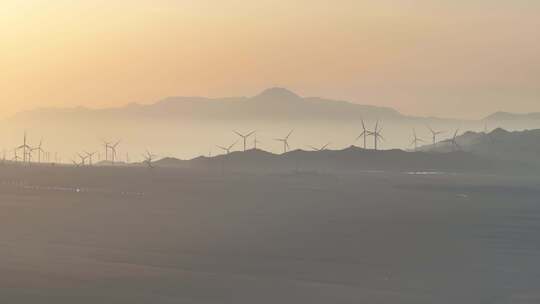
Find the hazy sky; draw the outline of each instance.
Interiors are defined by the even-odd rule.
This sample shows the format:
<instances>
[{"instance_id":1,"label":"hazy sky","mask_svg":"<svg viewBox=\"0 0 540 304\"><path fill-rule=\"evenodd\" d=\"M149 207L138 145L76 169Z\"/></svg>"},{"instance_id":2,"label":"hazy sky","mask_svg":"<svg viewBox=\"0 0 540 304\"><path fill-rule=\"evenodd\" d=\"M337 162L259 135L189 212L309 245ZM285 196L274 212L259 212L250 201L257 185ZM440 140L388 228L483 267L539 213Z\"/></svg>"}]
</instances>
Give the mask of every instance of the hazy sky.
<instances>
[{"instance_id":1,"label":"hazy sky","mask_svg":"<svg viewBox=\"0 0 540 304\"><path fill-rule=\"evenodd\" d=\"M409 114L430 115L477 118L495 110L518 111L540 111L540 0L300 0L291 1L263 0L87 0L7 0L0 3L0 117L17 111L41 106L65 106L84 105L94 107L120 105L130 102L150 102L170 95L194 95L209 96L252 95L269 86L285 86L303 95L340 98L362 103L390 106Z\"/></svg>"}]
</instances>

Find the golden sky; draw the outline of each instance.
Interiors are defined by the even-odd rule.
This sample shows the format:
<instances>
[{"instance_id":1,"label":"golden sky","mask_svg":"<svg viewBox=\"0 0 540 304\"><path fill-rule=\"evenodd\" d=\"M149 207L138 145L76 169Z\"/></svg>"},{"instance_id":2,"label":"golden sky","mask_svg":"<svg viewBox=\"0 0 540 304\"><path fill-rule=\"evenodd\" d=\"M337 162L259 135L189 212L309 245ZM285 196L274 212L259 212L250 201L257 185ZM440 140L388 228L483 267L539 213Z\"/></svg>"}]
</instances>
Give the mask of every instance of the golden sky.
<instances>
[{"instance_id":1,"label":"golden sky","mask_svg":"<svg viewBox=\"0 0 540 304\"><path fill-rule=\"evenodd\" d=\"M477 118L494 111L540 111L540 1L465 0L297 0L293 1L263 0L111 0L7 0L0 3L0 117L25 109L50 106L76 106L105 107L135 102L148 103L171 95L227 96L252 95L269 86L285 86L303 95L339 98L362 103L390 106L408 114Z\"/></svg>"}]
</instances>

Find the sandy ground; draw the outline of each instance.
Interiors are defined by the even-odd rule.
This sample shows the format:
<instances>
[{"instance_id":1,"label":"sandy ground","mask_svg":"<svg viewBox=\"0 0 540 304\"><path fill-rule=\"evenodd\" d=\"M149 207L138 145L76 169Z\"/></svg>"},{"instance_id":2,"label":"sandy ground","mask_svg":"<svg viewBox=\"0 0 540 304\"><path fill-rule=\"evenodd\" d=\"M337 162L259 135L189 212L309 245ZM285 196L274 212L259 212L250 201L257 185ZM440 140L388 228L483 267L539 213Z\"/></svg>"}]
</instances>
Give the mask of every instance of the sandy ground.
<instances>
[{"instance_id":1,"label":"sandy ground","mask_svg":"<svg viewBox=\"0 0 540 304\"><path fill-rule=\"evenodd\" d=\"M350 175L310 174L261 175L231 173L225 176L183 170L128 168L123 169L27 168L0 167L0 303L416 303L540 303L540 180L487 176L441 175L416 175L374 172Z\"/></svg>"}]
</instances>

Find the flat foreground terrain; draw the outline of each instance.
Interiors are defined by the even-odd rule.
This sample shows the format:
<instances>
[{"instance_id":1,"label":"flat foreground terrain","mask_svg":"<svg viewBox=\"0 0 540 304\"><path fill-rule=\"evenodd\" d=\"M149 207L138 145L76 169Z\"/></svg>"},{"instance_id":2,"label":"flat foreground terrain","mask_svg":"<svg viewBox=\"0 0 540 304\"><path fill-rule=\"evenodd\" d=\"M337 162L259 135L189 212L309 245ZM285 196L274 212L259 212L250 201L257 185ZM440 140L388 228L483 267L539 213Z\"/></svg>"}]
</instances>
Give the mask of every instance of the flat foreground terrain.
<instances>
[{"instance_id":1,"label":"flat foreground terrain","mask_svg":"<svg viewBox=\"0 0 540 304\"><path fill-rule=\"evenodd\" d=\"M152 171L140 168L43 168L0 167L0 303L13 303L326 303L540 303L540 181L506 177L450 175L419 175L373 172L353 175L301 174L265 175L230 173L225 176L216 173L156 168Z\"/></svg>"}]
</instances>

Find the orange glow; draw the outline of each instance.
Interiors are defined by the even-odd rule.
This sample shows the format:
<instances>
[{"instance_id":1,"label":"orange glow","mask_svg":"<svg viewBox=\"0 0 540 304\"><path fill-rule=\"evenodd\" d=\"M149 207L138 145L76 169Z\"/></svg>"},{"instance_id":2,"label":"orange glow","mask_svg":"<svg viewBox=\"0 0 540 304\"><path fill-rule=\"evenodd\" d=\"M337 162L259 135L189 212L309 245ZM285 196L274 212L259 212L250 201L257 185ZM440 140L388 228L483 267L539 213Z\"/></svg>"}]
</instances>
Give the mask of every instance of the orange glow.
<instances>
[{"instance_id":1,"label":"orange glow","mask_svg":"<svg viewBox=\"0 0 540 304\"><path fill-rule=\"evenodd\" d=\"M221 96L254 94L268 86L285 86L306 95L319 95L393 107L406 113L449 116L477 117L495 110L529 111L540 110L537 87L540 68L538 57L540 46L536 31L540 27L539 4L515 1L511 4L492 4L488 1L420 1L336 1L310 0L286 1L270 0L248 1L233 0L69 1L19 0L0 3L1 74L0 81L2 116L33 107L83 105L97 107L120 105L130 102L151 102L170 95L190 95ZM468 105L471 111L461 112L455 105Z\"/></svg>"}]
</instances>

